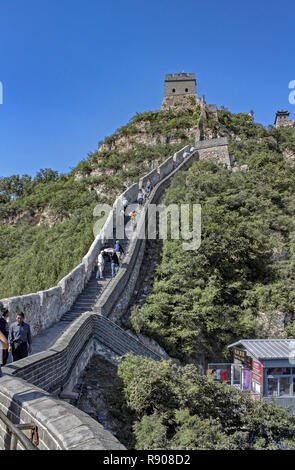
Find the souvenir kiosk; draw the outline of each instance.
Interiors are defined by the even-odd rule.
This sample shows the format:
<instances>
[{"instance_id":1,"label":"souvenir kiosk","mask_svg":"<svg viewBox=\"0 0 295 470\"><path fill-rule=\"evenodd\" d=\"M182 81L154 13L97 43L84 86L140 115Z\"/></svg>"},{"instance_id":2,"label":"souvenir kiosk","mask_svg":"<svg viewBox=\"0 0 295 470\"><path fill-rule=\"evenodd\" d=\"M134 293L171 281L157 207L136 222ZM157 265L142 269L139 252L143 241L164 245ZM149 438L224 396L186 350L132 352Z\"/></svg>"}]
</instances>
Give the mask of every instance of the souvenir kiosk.
<instances>
[{"instance_id":1,"label":"souvenir kiosk","mask_svg":"<svg viewBox=\"0 0 295 470\"><path fill-rule=\"evenodd\" d=\"M226 368L228 372L227 377L227 383L251 395L253 399L264 400L270 403L274 399L278 406L291 406L295 413L295 339L264 339L246 340L242 339L228 346L233 355L233 362L229 364L209 364L208 367L218 378L217 370Z\"/></svg>"}]
</instances>

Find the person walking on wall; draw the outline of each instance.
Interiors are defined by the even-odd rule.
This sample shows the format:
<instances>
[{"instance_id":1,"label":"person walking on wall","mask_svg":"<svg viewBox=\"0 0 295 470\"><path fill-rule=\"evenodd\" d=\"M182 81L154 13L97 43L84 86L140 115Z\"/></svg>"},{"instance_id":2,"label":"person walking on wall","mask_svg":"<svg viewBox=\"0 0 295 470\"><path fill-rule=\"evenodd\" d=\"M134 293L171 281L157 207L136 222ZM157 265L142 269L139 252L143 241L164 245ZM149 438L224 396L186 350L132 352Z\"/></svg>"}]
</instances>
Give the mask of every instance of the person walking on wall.
<instances>
[{"instance_id":1,"label":"person walking on wall","mask_svg":"<svg viewBox=\"0 0 295 470\"><path fill-rule=\"evenodd\" d=\"M142 191L141 189L138 193L137 201L140 206L142 206L144 201L144 196Z\"/></svg>"},{"instance_id":2,"label":"person walking on wall","mask_svg":"<svg viewBox=\"0 0 295 470\"><path fill-rule=\"evenodd\" d=\"M1 352L3 352L7 350L9 346L8 341L5 335L0 331L0 342ZM0 364L0 377L2 377L3 376L1 366Z\"/></svg>"},{"instance_id":3,"label":"person walking on wall","mask_svg":"<svg viewBox=\"0 0 295 470\"><path fill-rule=\"evenodd\" d=\"M103 273L104 271L105 262L104 255L104 250L101 250L100 254L98 256L98 268L96 276L96 279L101 278L99 279L104 279Z\"/></svg>"},{"instance_id":4,"label":"person walking on wall","mask_svg":"<svg viewBox=\"0 0 295 470\"><path fill-rule=\"evenodd\" d=\"M24 358L28 356L31 351L31 347L32 343L30 325L24 322L24 313L20 312L16 317L16 321L10 325L9 332L8 341L9 345L9 349L12 353L13 361L17 361Z\"/></svg>"},{"instance_id":5,"label":"person walking on wall","mask_svg":"<svg viewBox=\"0 0 295 470\"><path fill-rule=\"evenodd\" d=\"M120 240L116 240L116 242L114 246L114 249L117 255L118 259L119 261L121 257L124 253L124 251L119 241Z\"/></svg>"},{"instance_id":6,"label":"person walking on wall","mask_svg":"<svg viewBox=\"0 0 295 470\"><path fill-rule=\"evenodd\" d=\"M117 254L114 250L113 253L110 254L111 262L112 277L115 277L116 273L116 267L119 266L119 262Z\"/></svg>"},{"instance_id":7,"label":"person walking on wall","mask_svg":"<svg viewBox=\"0 0 295 470\"><path fill-rule=\"evenodd\" d=\"M133 211L129 214L131 221L133 229L133 231L136 227L136 219L137 213L135 210Z\"/></svg>"},{"instance_id":8,"label":"person walking on wall","mask_svg":"<svg viewBox=\"0 0 295 470\"><path fill-rule=\"evenodd\" d=\"M4 335L7 340L8 338L9 332L9 328L8 321L9 313L7 309L1 304L0 305L0 332ZM0 357L0 365L5 366L7 362L8 358L8 348L6 349L2 349Z\"/></svg>"},{"instance_id":9,"label":"person walking on wall","mask_svg":"<svg viewBox=\"0 0 295 470\"><path fill-rule=\"evenodd\" d=\"M148 179L146 186L145 190L146 190L147 195L149 198L152 188L151 181L149 180Z\"/></svg>"}]
</instances>

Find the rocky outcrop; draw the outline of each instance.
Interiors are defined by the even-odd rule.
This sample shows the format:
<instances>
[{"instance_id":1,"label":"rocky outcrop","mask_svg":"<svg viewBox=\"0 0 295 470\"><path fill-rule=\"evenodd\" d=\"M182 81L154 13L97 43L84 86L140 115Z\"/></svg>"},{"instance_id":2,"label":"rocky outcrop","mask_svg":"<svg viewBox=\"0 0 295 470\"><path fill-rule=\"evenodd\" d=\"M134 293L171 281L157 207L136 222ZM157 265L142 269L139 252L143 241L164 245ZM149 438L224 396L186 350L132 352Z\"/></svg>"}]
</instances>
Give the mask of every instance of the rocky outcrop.
<instances>
[{"instance_id":1,"label":"rocky outcrop","mask_svg":"<svg viewBox=\"0 0 295 470\"><path fill-rule=\"evenodd\" d=\"M286 160L293 165L295 164L295 152L292 150L288 149L283 151L283 155Z\"/></svg>"},{"instance_id":2,"label":"rocky outcrop","mask_svg":"<svg viewBox=\"0 0 295 470\"><path fill-rule=\"evenodd\" d=\"M18 226L25 223L31 226L38 226L47 225L49 228L60 222L69 218L70 217L60 216L56 215L50 207L46 207L45 209L27 210L15 215L10 216L1 220L1 223L10 225L14 226Z\"/></svg>"},{"instance_id":3,"label":"rocky outcrop","mask_svg":"<svg viewBox=\"0 0 295 470\"><path fill-rule=\"evenodd\" d=\"M280 311L275 311L272 314L259 311L256 320L260 328L260 333L262 337L269 338L286 338L286 328L287 318L285 313Z\"/></svg>"}]
</instances>

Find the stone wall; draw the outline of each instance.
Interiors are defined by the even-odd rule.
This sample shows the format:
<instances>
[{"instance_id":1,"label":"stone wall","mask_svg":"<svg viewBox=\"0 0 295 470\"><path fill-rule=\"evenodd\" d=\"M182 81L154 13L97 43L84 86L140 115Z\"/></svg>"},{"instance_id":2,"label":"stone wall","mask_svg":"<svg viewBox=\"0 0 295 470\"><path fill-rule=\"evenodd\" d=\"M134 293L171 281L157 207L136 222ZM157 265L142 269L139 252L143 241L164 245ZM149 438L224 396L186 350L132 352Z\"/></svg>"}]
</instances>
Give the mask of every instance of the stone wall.
<instances>
[{"instance_id":1,"label":"stone wall","mask_svg":"<svg viewBox=\"0 0 295 470\"><path fill-rule=\"evenodd\" d=\"M63 314L69 310L78 296L83 290L91 275L95 266L98 254L106 239L109 238L108 233L113 231L113 215L111 212L103 228L92 244L88 252L83 258L82 263L75 268L54 287L50 289L31 294L4 299L0 300L10 313L10 322L14 320L16 316L19 312L24 312L26 321L31 325L31 330L33 336L48 328L60 320ZM138 185L137 183L123 193L123 196L130 202L135 202L138 191Z\"/></svg>"},{"instance_id":2,"label":"stone wall","mask_svg":"<svg viewBox=\"0 0 295 470\"><path fill-rule=\"evenodd\" d=\"M228 142L227 138L223 137L224 138L213 139L196 142L195 147L198 152L200 160L210 161L211 160L219 163L226 168L231 168L231 161L230 156L228 150Z\"/></svg>"},{"instance_id":3,"label":"stone wall","mask_svg":"<svg viewBox=\"0 0 295 470\"><path fill-rule=\"evenodd\" d=\"M124 313L130 300L140 267L145 245L145 240L133 236L122 268L101 296L95 308L97 312L87 312L73 322L50 349L11 364L3 368L4 376L0 381L1 410L16 424L33 421L40 427L40 448L49 449L120 449L125 448L96 421L70 405L59 401L48 394L58 394L69 383L73 385L99 345L103 345L120 356L129 352L159 360L162 356L122 329L108 318L113 312L119 316ZM36 334L63 314L82 290L92 270L97 252L103 240L103 235L99 234L82 263L78 266L55 287L47 291L10 299L4 299L3 303L14 314L22 310L27 314L26 319L32 326L33 334ZM176 172L188 169L194 161L198 160L200 152L209 149L223 149L222 142L212 142L207 146L200 142L199 149L185 155L188 146L168 159L158 170L159 182L152 190L150 202L156 203L162 195ZM130 203L137 194L139 185L134 185L124 193ZM2 442L9 446L9 437L5 429L0 427L0 447ZM139 228L145 228L148 216L143 209L138 221ZM108 217L107 224L111 223Z\"/></svg>"},{"instance_id":4,"label":"stone wall","mask_svg":"<svg viewBox=\"0 0 295 470\"><path fill-rule=\"evenodd\" d=\"M140 355L151 357L156 360L161 357L135 339L117 325L107 318L95 313L86 312L69 326L67 330L57 340L53 346L44 351L3 367L3 372L8 376L20 378L25 380L31 384L41 388L45 391L54 394L59 393L68 382L76 367L81 372L86 366L95 348L90 342L97 341L106 346L119 355L125 354L129 352ZM0 384L2 387L2 379L0 379Z\"/></svg>"},{"instance_id":5,"label":"stone wall","mask_svg":"<svg viewBox=\"0 0 295 470\"><path fill-rule=\"evenodd\" d=\"M14 424L23 423L33 423L38 426L39 443L38 448L43 450L125 450L125 448L113 435L104 429L105 428L86 414L70 405L51 396L43 390L30 384L22 379L7 376L0 379L1 381L0 396L0 409ZM9 449L11 438L4 424L0 420L0 450ZM23 449L19 443L17 449ZM24 433L29 437L28 432Z\"/></svg>"}]
</instances>

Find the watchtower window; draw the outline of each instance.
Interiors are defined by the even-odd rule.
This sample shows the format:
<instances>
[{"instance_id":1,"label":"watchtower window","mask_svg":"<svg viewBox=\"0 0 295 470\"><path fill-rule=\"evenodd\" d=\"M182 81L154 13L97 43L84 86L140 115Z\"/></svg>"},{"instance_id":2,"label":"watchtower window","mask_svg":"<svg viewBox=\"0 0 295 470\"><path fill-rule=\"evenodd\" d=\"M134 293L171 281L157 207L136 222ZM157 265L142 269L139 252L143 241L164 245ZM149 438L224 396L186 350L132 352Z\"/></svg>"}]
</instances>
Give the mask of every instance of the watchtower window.
<instances>
[{"instance_id":1,"label":"watchtower window","mask_svg":"<svg viewBox=\"0 0 295 470\"><path fill-rule=\"evenodd\" d=\"M172 91L174 94L176 90L175 89L174 87L172 90Z\"/></svg>"},{"instance_id":2,"label":"watchtower window","mask_svg":"<svg viewBox=\"0 0 295 470\"><path fill-rule=\"evenodd\" d=\"M186 87L185 92L188 92L188 88L187 89Z\"/></svg>"}]
</instances>

